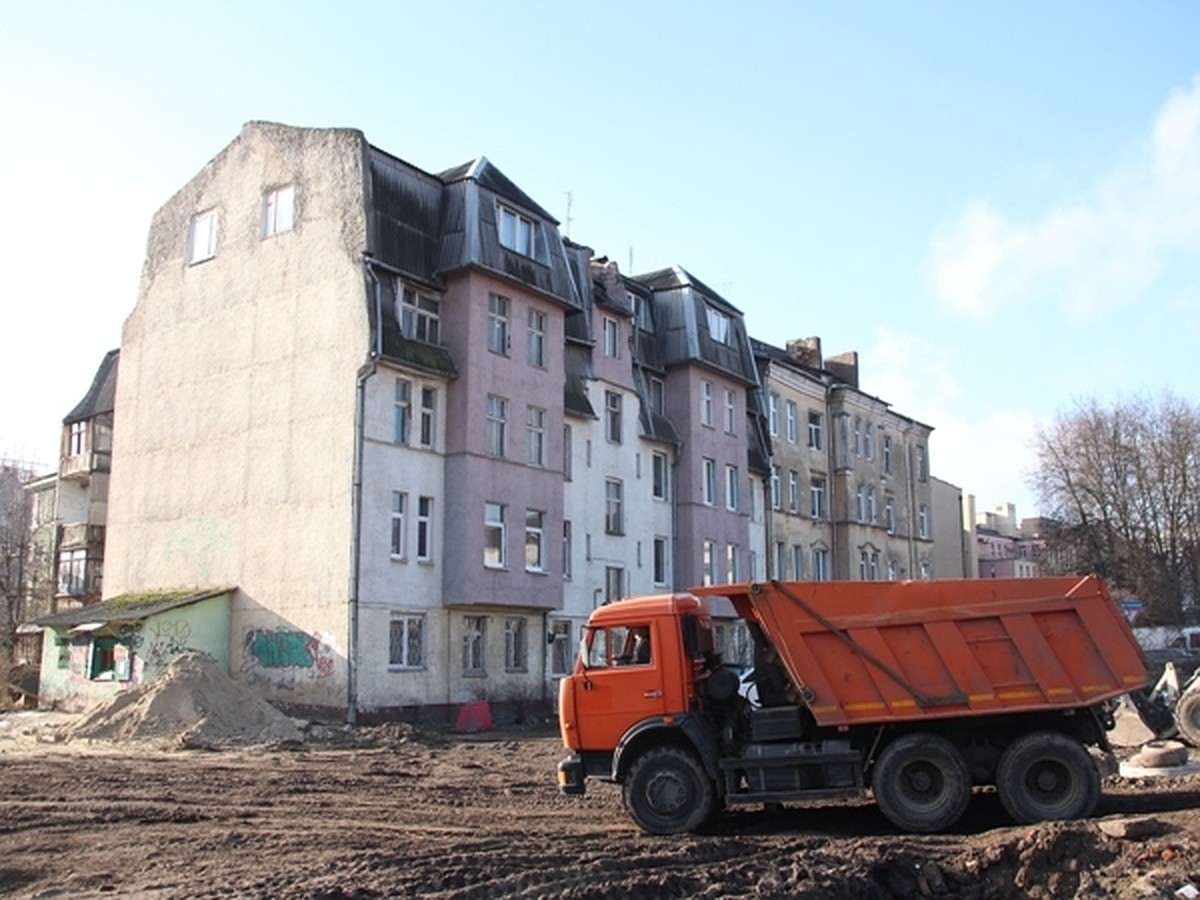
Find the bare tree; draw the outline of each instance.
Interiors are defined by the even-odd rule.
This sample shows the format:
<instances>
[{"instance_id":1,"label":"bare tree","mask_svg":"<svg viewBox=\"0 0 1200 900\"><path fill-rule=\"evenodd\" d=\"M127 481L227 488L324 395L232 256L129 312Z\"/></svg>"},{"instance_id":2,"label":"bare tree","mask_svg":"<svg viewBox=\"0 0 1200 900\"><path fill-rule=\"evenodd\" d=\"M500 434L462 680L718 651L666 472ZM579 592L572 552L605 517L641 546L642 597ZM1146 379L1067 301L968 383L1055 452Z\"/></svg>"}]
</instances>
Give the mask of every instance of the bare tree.
<instances>
[{"instance_id":1,"label":"bare tree","mask_svg":"<svg viewBox=\"0 0 1200 900\"><path fill-rule=\"evenodd\" d=\"M1195 608L1200 580L1200 407L1167 392L1156 399L1138 397L1106 408L1093 399L1077 402L1075 407L1038 432L1035 442L1038 463L1031 480L1045 515L1063 524L1059 540L1065 543L1078 569L1098 572L1117 587L1136 594L1144 603L1144 621L1161 624L1177 624Z\"/></svg>"},{"instance_id":2,"label":"bare tree","mask_svg":"<svg viewBox=\"0 0 1200 900\"><path fill-rule=\"evenodd\" d=\"M13 657L17 643L17 629L29 616L48 611L42 602L48 595L50 543L38 539L33 520L33 499L26 487L35 479L32 467L17 463L0 461L0 655L3 659L4 672L16 661Z\"/></svg>"}]
</instances>

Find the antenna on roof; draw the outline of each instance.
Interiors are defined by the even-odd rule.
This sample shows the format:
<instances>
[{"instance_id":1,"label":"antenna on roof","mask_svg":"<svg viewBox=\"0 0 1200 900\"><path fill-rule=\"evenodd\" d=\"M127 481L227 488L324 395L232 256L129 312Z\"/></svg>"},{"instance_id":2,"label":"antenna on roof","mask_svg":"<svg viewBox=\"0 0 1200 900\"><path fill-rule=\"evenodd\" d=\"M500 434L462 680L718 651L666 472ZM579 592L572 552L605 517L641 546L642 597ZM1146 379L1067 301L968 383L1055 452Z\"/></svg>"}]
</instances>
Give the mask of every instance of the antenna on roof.
<instances>
[{"instance_id":1,"label":"antenna on roof","mask_svg":"<svg viewBox=\"0 0 1200 900\"><path fill-rule=\"evenodd\" d=\"M628 252L629 256L628 270L628 274L632 275L634 270L633 269L633 249L631 245Z\"/></svg>"},{"instance_id":2,"label":"antenna on roof","mask_svg":"<svg viewBox=\"0 0 1200 900\"><path fill-rule=\"evenodd\" d=\"M572 191L569 190L565 192L567 200L567 207L565 219L566 231L567 237L570 238L570 233L572 218L571 214L573 197L572 195Z\"/></svg>"}]
</instances>

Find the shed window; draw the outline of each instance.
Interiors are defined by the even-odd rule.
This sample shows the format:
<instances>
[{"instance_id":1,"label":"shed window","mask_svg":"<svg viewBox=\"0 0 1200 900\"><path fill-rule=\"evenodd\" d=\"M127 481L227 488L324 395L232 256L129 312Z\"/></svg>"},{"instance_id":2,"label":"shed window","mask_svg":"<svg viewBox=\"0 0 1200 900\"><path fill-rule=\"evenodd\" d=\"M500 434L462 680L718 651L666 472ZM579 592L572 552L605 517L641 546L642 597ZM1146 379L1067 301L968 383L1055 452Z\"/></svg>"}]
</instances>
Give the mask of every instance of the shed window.
<instances>
[{"instance_id":1,"label":"shed window","mask_svg":"<svg viewBox=\"0 0 1200 900\"><path fill-rule=\"evenodd\" d=\"M91 680L128 681L131 676L131 650L129 644L114 637L97 637L93 641L90 675Z\"/></svg>"}]
</instances>

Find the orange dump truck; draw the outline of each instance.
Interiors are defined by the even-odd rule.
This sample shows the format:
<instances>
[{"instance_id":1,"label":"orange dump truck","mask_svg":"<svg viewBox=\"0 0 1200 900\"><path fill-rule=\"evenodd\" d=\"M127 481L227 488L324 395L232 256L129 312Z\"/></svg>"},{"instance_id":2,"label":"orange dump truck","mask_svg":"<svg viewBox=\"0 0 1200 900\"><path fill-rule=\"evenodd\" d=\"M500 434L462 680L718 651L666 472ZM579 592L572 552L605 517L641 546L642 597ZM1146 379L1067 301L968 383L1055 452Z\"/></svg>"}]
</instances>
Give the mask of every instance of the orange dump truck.
<instances>
[{"instance_id":1,"label":"orange dump truck","mask_svg":"<svg viewBox=\"0 0 1200 900\"><path fill-rule=\"evenodd\" d=\"M620 783L626 810L649 833L675 833L698 828L727 806L862 797L870 790L883 814L901 829L925 832L947 829L964 813L974 786L994 785L1005 810L1018 822L1087 817L1099 802L1100 780L1089 746L1106 750L1114 701L1147 681L1140 648L1104 586L1096 577L893 582L783 582L698 588L689 593L622 600L597 609L587 622L577 665L560 684L559 713L563 741L571 754L558 765L559 786L567 795L584 793L588 778ZM712 623L705 598L727 597L755 640L754 692L714 653Z\"/></svg>"}]
</instances>

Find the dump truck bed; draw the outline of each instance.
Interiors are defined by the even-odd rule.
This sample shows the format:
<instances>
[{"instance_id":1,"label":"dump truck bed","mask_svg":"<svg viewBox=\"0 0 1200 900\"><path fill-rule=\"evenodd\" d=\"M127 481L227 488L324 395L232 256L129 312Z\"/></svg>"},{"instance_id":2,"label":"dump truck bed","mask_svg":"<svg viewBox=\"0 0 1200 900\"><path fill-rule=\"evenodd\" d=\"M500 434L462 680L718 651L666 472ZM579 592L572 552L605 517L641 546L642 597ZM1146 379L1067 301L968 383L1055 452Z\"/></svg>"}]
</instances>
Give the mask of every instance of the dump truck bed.
<instances>
[{"instance_id":1,"label":"dump truck bed","mask_svg":"<svg viewBox=\"0 0 1200 900\"><path fill-rule=\"evenodd\" d=\"M697 596L727 596L740 616L762 627L816 720L822 726L878 723L1090 706L1144 686L1147 677L1139 647L1127 623L1099 578L1088 577L890 582L777 582L692 589Z\"/></svg>"}]
</instances>

